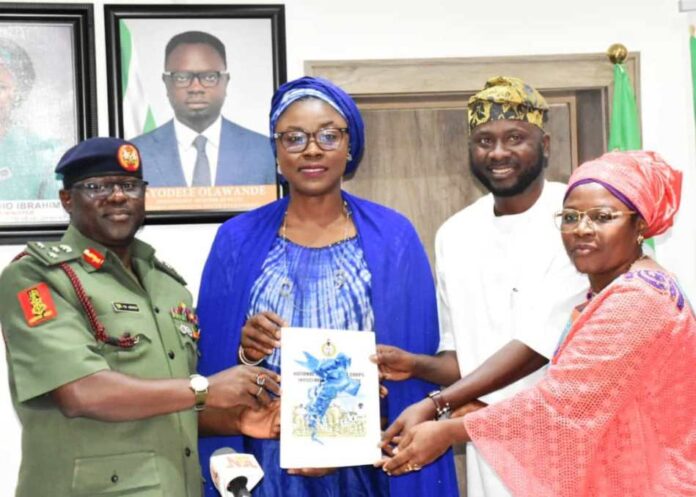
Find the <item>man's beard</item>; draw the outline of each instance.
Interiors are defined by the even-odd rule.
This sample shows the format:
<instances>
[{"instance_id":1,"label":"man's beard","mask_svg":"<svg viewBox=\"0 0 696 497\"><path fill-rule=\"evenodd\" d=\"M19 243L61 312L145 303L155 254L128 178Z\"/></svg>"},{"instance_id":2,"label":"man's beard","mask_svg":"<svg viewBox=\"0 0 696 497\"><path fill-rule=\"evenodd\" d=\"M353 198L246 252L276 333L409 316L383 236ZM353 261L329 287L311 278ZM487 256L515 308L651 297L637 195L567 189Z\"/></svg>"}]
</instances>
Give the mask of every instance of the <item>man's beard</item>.
<instances>
[{"instance_id":1,"label":"man's beard","mask_svg":"<svg viewBox=\"0 0 696 497\"><path fill-rule=\"evenodd\" d=\"M502 188L496 187L488 177L484 173L474 166L474 160L470 149L469 151L469 163L471 172L484 186L489 191L495 196L500 197L510 197L518 195L524 192L542 173L548 162L548 158L543 154L543 144L539 143L537 149L538 159L532 167L518 176L517 181L511 186ZM479 169L485 169L485 164L484 167Z\"/></svg>"}]
</instances>

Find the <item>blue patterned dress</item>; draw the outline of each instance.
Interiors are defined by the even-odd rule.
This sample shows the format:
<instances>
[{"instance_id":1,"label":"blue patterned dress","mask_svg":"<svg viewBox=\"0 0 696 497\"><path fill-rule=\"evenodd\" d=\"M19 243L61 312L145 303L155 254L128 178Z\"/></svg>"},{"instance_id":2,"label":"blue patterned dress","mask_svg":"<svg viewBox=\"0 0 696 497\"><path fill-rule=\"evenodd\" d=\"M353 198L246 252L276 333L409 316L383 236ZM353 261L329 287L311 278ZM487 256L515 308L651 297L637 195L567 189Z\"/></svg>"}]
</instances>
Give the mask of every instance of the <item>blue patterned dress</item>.
<instances>
[{"instance_id":1,"label":"blue patterned dress","mask_svg":"<svg viewBox=\"0 0 696 497\"><path fill-rule=\"evenodd\" d=\"M325 247L315 248L305 247L278 236L273 243L261 269L261 273L252 287L248 317L267 310L273 311L294 327L352 330L374 330L374 315L371 303L371 274L368 268L357 236ZM388 483L382 472L369 466L342 468L327 476L316 478L293 476L278 468L279 441L274 440L248 440L267 473L263 484L254 492L254 496L277 497L282 495L303 496L389 496ZM280 352L277 348L261 365L280 373Z\"/></svg>"},{"instance_id":2,"label":"blue patterned dress","mask_svg":"<svg viewBox=\"0 0 696 497\"><path fill-rule=\"evenodd\" d=\"M367 326L368 319L361 318L365 328L374 329L378 343L393 345L419 354L435 354L439 341L436 302L432 275L425 252L414 228L405 217L387 208L342 192L358 234L357 239L344 242L346 246L353 244L351 267L367 268L370 276L365 290L375 327ZM201 281L198 309L202 332L199 342L199 373L211 375L237 364L241 330L251 310L257 309L258 296L252 299L252 289L267 271L266 267L274 259L268 255L276 242L288 207L289 196L228 220L219 229L207 260ZM199 437L199 449L206 497L219 497L208 471L209 459L214 451L222 447L231 447L240 452L252 452L263 466L265 477L252 493L256 496L345 497L384 496L388 485L390 496L415 495L433 497L457 495L457 487L451 451L421 470L388 479L368 466L341 469L322 478L291 476L279 469L278 441L253 440L248 437L217 435ZM417 378L401 382L385 382L389 394L382 413L390 424L408 406L423 399L436 386ZM311 278L305 278L298 290L306 294ZM366 308L358 313L359 306L351 306L353 315L367 315ZM299 249L307 254L326 249ZM349 286L342 286L341 292L329 294L342 296ZM300 270L308 271L306 262ZM287 320L297 326L295 318ZM269 303L274 301L268 292ZM294 249L288 244L289 254ZM352 291L344 294L355 296ZM316 304L308 304L311 310ZM340 264L340 258L333 257Z\"/></svg>"},{"instance_id":3,"label":"blue patterned dress","mask_svg":"<svg viewBox=\"0 0 696 497\"><path fill-rule=\"evenodd\" d=\"M252 287L249 317L263 311L273 311L294 327L358 330L374 330L374 316L371 304L371 275L356 237L321 248L304 247L278 236L273 245L263 265L261 274ZM279 372L280 355L277 349L266 361L266 367Z\"/></svg>"}]
</instances>

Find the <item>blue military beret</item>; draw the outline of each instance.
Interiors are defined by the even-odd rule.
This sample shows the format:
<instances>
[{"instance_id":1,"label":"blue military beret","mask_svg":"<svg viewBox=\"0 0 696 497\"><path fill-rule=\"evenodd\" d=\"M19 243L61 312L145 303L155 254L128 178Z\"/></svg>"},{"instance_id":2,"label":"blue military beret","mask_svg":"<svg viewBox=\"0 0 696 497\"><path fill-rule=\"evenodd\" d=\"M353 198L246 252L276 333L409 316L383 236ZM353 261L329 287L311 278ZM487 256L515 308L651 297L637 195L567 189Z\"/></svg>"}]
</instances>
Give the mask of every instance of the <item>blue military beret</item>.
<instances>
[{"instance_id":1,"label":"blue military beret","mask_svg":"<svg viewBox=\"0 0 696 497\"><path fill-rule=\"evenodd\" d=\"M139 151L133 144L120 138L102 137L86 139L68 150L61 158L55 169L56 174L62 176L64 188L69 188L76 182L86 178L102 176L121 175L132 176L142 179L142 165Z\"/></svg>"}]
</instances>

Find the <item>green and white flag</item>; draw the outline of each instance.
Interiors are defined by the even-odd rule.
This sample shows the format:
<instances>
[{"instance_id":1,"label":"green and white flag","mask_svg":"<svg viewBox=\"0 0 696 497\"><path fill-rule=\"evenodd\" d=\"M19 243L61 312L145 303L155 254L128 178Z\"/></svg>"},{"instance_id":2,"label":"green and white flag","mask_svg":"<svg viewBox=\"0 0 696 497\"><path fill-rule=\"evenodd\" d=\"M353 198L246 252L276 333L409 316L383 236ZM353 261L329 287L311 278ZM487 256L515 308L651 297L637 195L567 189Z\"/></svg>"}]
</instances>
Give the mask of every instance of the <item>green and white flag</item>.
<instances>
[{"instance_id":1,"label":"green and white flag","mask_svg":"<svg viewBox=\"0 0 696 497\"><path fill-rule=\"evenodd\" d=\"M690 28L690 48L691 64L692 84L692 88L694 111L694 116L696 120L696 44L695 29L693 25Z\"/></svg>"},{"instance_id":2,"label":"green and white flag","mask_svg":"<svg viewBox=\"0 0 696 497\"><path fill-rule=\"evenodd\" d=\"M156 123L140 77L137 54L130 31L125 21L119 20L121 55L121 81L123 105L123 115L124 137L129 139L150 131L156 128Z\"/></svg>"},{"instance_id":3,"label":"green and white flag","mask_svg":"<svg viewBox=\"0 0 696 497\"><path fill-rule=\"evenodd\" d=\"M614 64L614 89L608 151L620 150L618 151L637 150L641 149L641 141L639 120L635 97L629 76L623 64Z\"/></svg>"},{"instance_id":4,"label":"green and white flag","mask_svg":"<svg viewBox=\"0 0 696 497\"><path fill-rule=\"evenodd\" d=\"M614 89L609 141L608 147L609 151L619 151L638 150L642 148L638 113L635 96L630 78L623 64L616 63L614 67ZM656 254L654 240L649 239L645 241L644 252L654 258Z\"/></svg>"}]
</instances>

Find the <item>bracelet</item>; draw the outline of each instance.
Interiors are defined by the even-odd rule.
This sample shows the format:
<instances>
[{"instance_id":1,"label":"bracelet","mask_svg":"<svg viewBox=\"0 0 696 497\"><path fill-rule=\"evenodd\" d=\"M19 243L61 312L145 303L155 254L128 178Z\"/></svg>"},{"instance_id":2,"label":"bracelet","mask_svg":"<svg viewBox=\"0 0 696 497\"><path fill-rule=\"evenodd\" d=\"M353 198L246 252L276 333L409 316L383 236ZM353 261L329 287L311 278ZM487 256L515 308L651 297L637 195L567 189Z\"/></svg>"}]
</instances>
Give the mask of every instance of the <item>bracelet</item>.
<instances>
[{"instance_id":1,"label":"bracelet","mask_svg":"<svg viewBox=\"0 0 696 497\"><path fill-rule=\"evenodd\" d=\"M443 398L440 390L436 390L429 393L428 396L433 402L435 406L436 410L436 417L438 420L447 419L450 417L451 412L451 408L450 404L446 400L443 405Z\"/></svg>"},{"instance_id":2,"label":"bracelet","mask_svg":"<svg viewBox=\"0 0 696 497\"><path fill-rule=\"evenodd\" d=\"M257 361L252 361L247 358L244 353L243 346L242 348L241 343L238 350L238 356L241 363L248 366L257 366L263 362L265 358L263 357Z\"/></svg>"}]
</instances>

